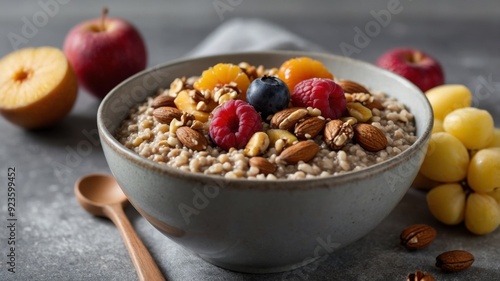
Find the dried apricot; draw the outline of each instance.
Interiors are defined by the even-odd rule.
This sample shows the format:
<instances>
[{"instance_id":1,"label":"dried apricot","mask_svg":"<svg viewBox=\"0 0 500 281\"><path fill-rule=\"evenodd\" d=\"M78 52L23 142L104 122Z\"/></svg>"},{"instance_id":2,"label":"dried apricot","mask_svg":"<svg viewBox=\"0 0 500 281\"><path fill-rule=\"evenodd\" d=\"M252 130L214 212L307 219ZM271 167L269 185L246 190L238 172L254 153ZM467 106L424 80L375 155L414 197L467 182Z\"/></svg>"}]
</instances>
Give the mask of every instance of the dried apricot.
<instances>
[{"instance_id":1,"label":"dried apricot","mask_svg":"<svg viewBox=\"0 0 500 281\"><path fill-rule=\"evenodd\" d=\"M304 80L311 78L324 78L333 79L334 77L324 65L320 62L307 57L301 57L297 58L290 59L284 62L279 69L278 73L278 77L286 83L290 91L293 92L295 85Z\"/></svg>"},{"instance_id":2,"label":"dried apricot","mask_svg":"<svg viewBox=\"0 0 500 281\"><path fill-rule=\"evenodd\" d=\"M250 83L249 79L245 72L238 66L233 64L225 63L220 63L204 71L201 76L194 84L194 88L200 91L208 90L212 90L217 87L221 88L225 85L236 84L235 86L240 90L241 94L240 99L245 100L246 96L246 91Z\"/></svg>"}]
</instances>

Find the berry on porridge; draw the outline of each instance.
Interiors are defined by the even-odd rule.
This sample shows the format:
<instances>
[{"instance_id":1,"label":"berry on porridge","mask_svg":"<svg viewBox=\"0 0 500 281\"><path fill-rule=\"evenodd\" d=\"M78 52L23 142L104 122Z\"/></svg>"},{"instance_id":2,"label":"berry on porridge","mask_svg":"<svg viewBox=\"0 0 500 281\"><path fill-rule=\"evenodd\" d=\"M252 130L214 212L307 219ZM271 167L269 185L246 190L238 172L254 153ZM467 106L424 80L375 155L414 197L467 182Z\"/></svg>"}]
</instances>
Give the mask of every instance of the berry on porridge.
<instances>
[{"instance_id":1,"label":"berry on porridge","mask_svg":"<svg viewBox=\"0 0 500 281\"><path fill-rule=\"evenodd\" d=\"M354 81L336 79L322 63L310 58L291 58L278 67L254 66L247 62L238 64L220 63L204 71L198 76L176 78L171 84L169 89L159 89L156 95L131 109L129 117L123 121L116 134L117 139L125 146L142 156L156 162L190 172L217 175L230 178L267 179L294 179L324 177L359 170L390 159L410 147L417 139L413 115L396 99Z\"/></svg>"},{"instance_id":2,"label":"berry on porridge","mask_svg":"<svg viewBox=\"0 0 500 281\"><path fill-rule=\"evenodd\" d=\"M219 147L227 151L232 148L239 149L245 147L252 136L256 133L262 130L261 118L258 112L249 104L241 100L230 100L217 107L212 113L212 117L209 123L209 134L212 141Z\"/></svg>"},{"instance_id":3,"label":"berry on porridge","mask_svg":"<svg viewBox=\"0 0 500 281\"><path fill-rule=\"evenodd\" d=\"M263 76L265 77L257 78L252 81L247 91L247 102L253 106L261 114L264 119L277 112L288 107L290 100L290 93L286 84L278 78L271 76Z\"/></svg>"},{"instance_id":4,"label":"berry on porridge","mask_svg":"<svg viewBox=\"0 0 500 281\"><path fill-rule=\"evenodd\" d=\"M293 104L299 106L310 107L319 109L325 118L337 119L343 116L346 109L346 100L343 89L331 79L317 78L309 78L311 79L304 80L298 83L295 87L291 97Z\"/></svg>"}]
</instances>

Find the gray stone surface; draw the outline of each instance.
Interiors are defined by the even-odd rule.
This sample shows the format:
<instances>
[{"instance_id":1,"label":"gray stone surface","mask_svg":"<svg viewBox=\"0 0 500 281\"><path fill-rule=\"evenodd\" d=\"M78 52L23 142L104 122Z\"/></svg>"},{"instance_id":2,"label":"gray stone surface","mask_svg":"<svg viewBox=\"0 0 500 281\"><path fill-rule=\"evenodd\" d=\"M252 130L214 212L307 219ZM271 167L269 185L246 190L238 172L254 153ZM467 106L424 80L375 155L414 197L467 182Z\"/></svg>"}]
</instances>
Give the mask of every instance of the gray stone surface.
<instances>
[{"instance_id":1,"label":"gray stone surface","mask_svg":"<svg viewBox=\"0 0 500 281\"><path fill-rule=\"evenodd\" d=\"M93 217L80 208L73 195L73 185L77 178L91 172L109 172L96 135L96 113L99 102L80 89L76 106L68 117L54 128L40 131L24 131L0 119L0 280L137 280L136 274L118 232L111 222ZM368 235L357 242L305 267L287 273L256 275L231 272L208 264L165 238L130 207L126 213L168 280L405 280L407 274L419 269L433 273L440 280L499 280L500 231L480 237L469 234L463 226L447 227L436 222L427 210L423 192L411 189L390 216ZM198 44L214 29L235 17L258 17L266 19L322 47L328 52L342 54L339 46L343 41L354 45L355 27L363 29L373 18L370 12L384 10L391 1L372 1L368 4L352 1L293 1L288 5L275 1L196 1L196 5L180 1L147 1L146 5L135 1L106 1L113 15L125 17L136 24L148 43L150 66L181 57ZM499 24L496 1L401 1L402 12L391 15L391 20L352 57L372 62L389 47L406 45L420 48L439 58L445 68L447 83L463 83L474 92L476 106L490 110L500 125L500 56L498 52ZM66 33L76 23L95 16L103 3L95 1L55 1L59 8L21 47L47 45L61 47ZM0 2L0 57L14 50L7 36L10 32L21 34L25 18L32 21L35 14L43 10L38 1L4 1ZM439 236L429 248L416 252L408 252L399 246L399 232L411 223L427 223L437 228ZM7 173L9 167L16 168L16 274L8 273L8 256ZM434 266L434 259L439 253L452 249L465 249L474 254L477 260L469 270L456 274L442 274ZM214 3L232 3L236 5L221 15L214 8Z\"/></svg>"}]
</instances>

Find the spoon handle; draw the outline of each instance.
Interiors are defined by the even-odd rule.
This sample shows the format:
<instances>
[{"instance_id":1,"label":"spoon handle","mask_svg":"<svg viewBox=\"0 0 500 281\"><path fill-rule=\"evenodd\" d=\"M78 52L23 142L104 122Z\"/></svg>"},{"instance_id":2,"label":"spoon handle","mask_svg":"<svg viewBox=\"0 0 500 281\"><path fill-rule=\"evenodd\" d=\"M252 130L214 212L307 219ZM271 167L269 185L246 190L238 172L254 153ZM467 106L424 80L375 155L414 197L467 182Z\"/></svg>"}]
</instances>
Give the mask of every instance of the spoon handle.
<instances>
[{"instance_id":1,"label":"spoon handle","mask_svg":"<svg viewBox=\"0 0 500 281\"><path fill-rule=\"evenodd\" d=\"M106 215L111 219L119 230L130 255L132 261L136 269L139 280L144 281L166 281L153 258L138 236L124 212L122 207L119 203L114 205L110 205L105 208Z\"/></svg>"}]
</instances>

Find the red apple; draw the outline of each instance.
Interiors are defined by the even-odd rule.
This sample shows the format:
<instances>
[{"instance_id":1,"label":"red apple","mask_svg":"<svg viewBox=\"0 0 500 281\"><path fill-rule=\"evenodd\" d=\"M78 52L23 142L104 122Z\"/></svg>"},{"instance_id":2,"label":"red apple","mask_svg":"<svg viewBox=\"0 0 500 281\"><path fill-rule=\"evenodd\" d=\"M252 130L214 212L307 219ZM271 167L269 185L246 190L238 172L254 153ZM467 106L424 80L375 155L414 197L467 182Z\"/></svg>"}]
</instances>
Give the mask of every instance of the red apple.
<instances>
[{"instance_id":1,"label":"red apple","mask_svg":"<svg viewBox=\"0 0 500 281\"><path fill-rule=\"evenodd\" d=\"M431 88L444 84L444 74L440 63L432 57L417 49L409 48L396 48L389 50L379 57L376 63L379 67L389 70L404 77L413 83L424 92Z\"/></svg>"},{"instance_id":2,"label":"red apple","mask_svg":"<svg viewBox=\"0 0 500 281\"><path fill-rule=\"evenodd\" d=\"M67 35L63 48L64 52L77 75L79 83L89 92L97 97L102 99L115 86L130 76L146 68L147 59L147 51L142 37L137 29L130 23L123 19L117 18L106 18L107 10L104 8L101 18L92 19L81 23L72 28Z\"/></svg>"}]
</instances>

